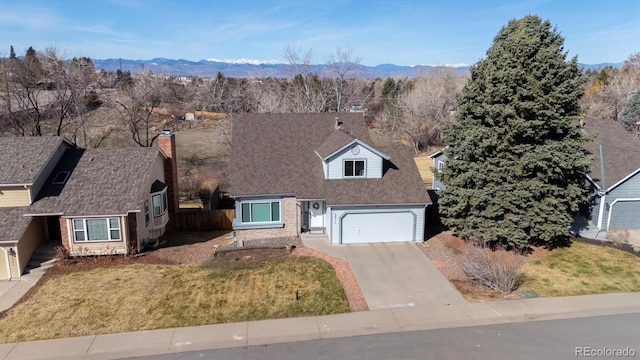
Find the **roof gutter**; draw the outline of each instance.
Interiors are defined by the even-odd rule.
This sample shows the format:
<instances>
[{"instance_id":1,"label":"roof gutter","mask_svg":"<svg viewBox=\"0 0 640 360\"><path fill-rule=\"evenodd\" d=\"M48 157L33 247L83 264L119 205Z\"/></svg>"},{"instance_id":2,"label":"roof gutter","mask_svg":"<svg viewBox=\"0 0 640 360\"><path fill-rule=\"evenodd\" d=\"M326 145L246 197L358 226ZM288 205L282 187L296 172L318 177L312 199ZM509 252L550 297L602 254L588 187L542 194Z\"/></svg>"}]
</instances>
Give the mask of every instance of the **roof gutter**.
<instances>
[{"instance_id":1,"label":"roof gutter","mask_svg":"<svg viewBox=\"0 0 640 360\"><path fill-rule=\"evenodd\" d=\"M255 194L235 195L230 195L231 197L236 198L263 198L284 197L290 197L295 196L295 193L277 193L275 194Z\"/></svg>"},{"instance_id":2,"label":"roof gutter","mask_svg":"<svg viewBox=\"0 0 640 360\"><path fill-rule=\"evenodd\" d=\"M364 207L372 207L393 206L400 206L398 205L407 206L426 206L434 204L430 202L429 203L423 202L421 203L402 203L380 204L333 204L327 203L327 206L337 206Z\"/></svg>"}]
</instances>

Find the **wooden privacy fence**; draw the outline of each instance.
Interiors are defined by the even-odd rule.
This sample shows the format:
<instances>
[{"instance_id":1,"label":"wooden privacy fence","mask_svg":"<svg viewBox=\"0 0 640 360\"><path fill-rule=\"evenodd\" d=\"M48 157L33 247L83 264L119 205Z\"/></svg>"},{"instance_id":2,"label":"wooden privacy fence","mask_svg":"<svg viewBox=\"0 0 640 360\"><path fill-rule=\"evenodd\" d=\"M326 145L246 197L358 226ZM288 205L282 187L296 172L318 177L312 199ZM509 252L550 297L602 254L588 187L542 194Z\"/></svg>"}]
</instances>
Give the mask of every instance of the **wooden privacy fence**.
<instances>
[{"instance_id":1,"label":"wooden privacy fence","mask_svg":"<svg viewBox=\"0 0 640 360\"><path fill-rule=\"evenodd\" d=\"M235 216L235 209L224 209L222 210L187 210L180 211L175 214L175 226L176 230L195 231L230 230L232 230L232 221Z\"/></svg>"}]
</instances>

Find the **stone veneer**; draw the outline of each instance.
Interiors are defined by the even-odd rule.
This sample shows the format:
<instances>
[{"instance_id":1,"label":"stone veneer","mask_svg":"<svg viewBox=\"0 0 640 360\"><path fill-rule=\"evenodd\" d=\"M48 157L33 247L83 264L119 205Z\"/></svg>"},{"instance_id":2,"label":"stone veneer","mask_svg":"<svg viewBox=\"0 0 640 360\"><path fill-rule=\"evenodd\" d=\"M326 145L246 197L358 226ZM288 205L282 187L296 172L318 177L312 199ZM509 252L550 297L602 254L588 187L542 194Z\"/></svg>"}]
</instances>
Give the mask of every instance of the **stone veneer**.
<instances>
[{"instance_id":1,"label":"stone veneer","mask_svg":"<svg viewBox=\"0 0 640 360\"><path fill-rule=\"evenodd\" d=\"M235 230L237 241L242 241L242 242L269 238L292 237L296 237L296 216L298 216L298 221L297 226L301 227L300 218L300 212L297 206L296 197L286 197L282 199L282 215L284 227L280 228L253 229L239 230Z\"/></svg>"}]
</instances>

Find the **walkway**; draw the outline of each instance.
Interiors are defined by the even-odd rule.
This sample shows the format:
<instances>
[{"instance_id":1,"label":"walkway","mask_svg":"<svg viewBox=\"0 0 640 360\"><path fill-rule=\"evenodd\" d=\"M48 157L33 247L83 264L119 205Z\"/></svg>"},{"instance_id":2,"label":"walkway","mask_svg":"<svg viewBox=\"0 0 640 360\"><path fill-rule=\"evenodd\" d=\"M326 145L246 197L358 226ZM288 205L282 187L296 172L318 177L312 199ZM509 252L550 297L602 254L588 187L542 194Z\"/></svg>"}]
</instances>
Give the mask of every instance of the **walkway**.
<instances>
[{"instance_id":1,"label":"walkway","mask_svg":"<svg viewBox=\"0 0 640 360\"><path fill-rule=\"evenodd\" d=\"M442 305L431 307L412 307L321 316L257 321L123 333L8 344L0 344L0 360L63 359L112 359L231 347L271 344L275 343L421 330L567 318L630 313L640 312L640 293L622 293L624 294L593 295L559 298L541 298L452 305Z\"/></svg>"}]
</instances>

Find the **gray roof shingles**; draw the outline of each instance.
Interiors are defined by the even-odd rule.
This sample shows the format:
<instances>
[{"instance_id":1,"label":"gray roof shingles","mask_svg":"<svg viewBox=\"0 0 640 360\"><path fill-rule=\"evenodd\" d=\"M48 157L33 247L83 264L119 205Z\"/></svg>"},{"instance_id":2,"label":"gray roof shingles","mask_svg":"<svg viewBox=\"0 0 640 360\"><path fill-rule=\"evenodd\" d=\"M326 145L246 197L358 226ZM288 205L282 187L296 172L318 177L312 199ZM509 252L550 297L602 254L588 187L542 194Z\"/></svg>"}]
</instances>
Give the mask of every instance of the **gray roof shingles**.
<instances>
[{"instance_id":1,"label":"gray roof shingles","mask_svg":"<svg viewBox=\"0 0 640 360\"><path fill-rule=\"evenodd\" d=\"M18 242L24 232L31 221L30 217L23 216L25 209L24 207L5 207L0 209L0 242Z\"/></svg>"},{"instance_id":2,"label":"gray roof shingles","mask_svg":"<svg viewBox=\"0 0 640 360\"><path fill-rule=\"evenodd\" d=\"M32 184L51 156L64 140L60 137L0 137L0 184Z\"/></svg>"},{"instance_id":3,"label":"gray roof shingles","mask_svg":"<svg viewBox=\"0 0 640 360\"><path fill-rule=\"evenodd\" d=\"M153 165L160 153L157 148L124 148L120 149L69 149L65 153L35 201L29 208L28 213L33 214L42 214L61 213L67 216L113 215L120 215L132 210L140 210L140 204L144 194L148 194L150 190L149 183ZM52 180L59 171L71 171L69 177L65 184L53 184Z\"/></svg>"},{"instance_id":4,"label":"gray roof shingles","mask_svg":"<svg viewBox=\"0 0 640 360\"><path fill-rule=\"evenodd\" d=\"M364 204L372 204L431 203L410 153L393 148L377 148L372 144L362 113L340 113L341 130L335 131L335 114L324 114L236 114L233 118L232 158L231 167L231 194L236 196L292 194L301 199L326 199L329 205ZM391 156L390 161L384 161L387 169L381 179L362 179L324 180L322 161L316 152L329 154L355 138Z\"/></svg>"},{"instance_id":5,"label":"gray roof shingles","mask_svg":"<svg viewBox=\"0 0 640 360\"><path fill-rule=\"evenodd\" d=\"M323 158L324 158L338 150L352 141L356 138L342 129L336 129L316 148L316 152Z\"/></svg>"},{"instance_id":6,"label":"gray roof shingles","mask_svg":"<svg viewBox=\"0 0 640 360\"><path fill-rule=\"evenodd\" d=\"M585 123L583 130L585 134L596 136L593 140L585 144L585 148L595 159L592 164L590 170L590 177L602 188L603 186L601 177L599 147L602 143L603 151L603 157L605 177L605 188L609 189L614 185L632 173L640 169L640 141L616 122L611 120L598 120Z\"/></svg>"}]
</instances>

